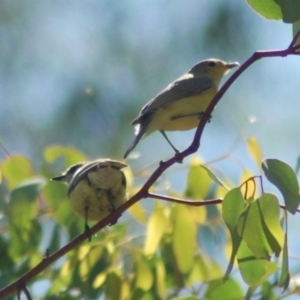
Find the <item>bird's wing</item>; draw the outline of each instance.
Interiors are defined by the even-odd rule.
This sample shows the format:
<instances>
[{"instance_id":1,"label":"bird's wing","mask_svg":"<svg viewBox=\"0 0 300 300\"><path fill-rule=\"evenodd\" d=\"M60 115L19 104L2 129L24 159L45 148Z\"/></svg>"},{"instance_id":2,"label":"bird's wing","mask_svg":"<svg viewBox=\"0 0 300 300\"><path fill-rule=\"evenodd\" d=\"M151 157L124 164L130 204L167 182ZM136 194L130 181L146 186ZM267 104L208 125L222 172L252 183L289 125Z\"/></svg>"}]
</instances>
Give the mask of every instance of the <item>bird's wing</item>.
<instances>
[{"instance_id":1,"label":"bird's wing","mask_svg":"<svg viewBox=\"0 0 300 300\"><path fill-rule=\"evenodd\" d=\"M202 93L213 86L213 83L211 79L207 77L195 77L191 74L185 74L180 78L172 83L165 89L154 98L147 103L142 109L139 116L131 123L132 125L139 124L141 119L143 119L146 115L150 114L160 107L164 107L173 102L181 99L198 95Z\"/></svg>"},{"instance_id":2,"label":"bird's wing","mask_svg":"<svg viewBox=\"0 0 300 300\"><path fill-rule=\"evenodd\" d=\"M80 168L74 175L70 183L69 188L69 193L73 190L80 181L86 177L88 173L95 171L100 168L103 167L103 168L108 167L109 164L112 168L119 170L127 166L128 165L118 161L107 159L99 159L92 162L88 163L87 163Z\"/></svg>"},{"instance_id":3,"label":"bird's wing","mask_svg":"<svg viewBox=\"0 0 300 300\"><path fill-rule=\"evenodd\" d=\"M93 161L95 162L87 163L75 172L69 186L68 193L69 194L71 193L73 189L77 186L78 183L86 177L88 173L97 169L98 167L99 162L97 161Z\"/></svg>"}]
</instances>

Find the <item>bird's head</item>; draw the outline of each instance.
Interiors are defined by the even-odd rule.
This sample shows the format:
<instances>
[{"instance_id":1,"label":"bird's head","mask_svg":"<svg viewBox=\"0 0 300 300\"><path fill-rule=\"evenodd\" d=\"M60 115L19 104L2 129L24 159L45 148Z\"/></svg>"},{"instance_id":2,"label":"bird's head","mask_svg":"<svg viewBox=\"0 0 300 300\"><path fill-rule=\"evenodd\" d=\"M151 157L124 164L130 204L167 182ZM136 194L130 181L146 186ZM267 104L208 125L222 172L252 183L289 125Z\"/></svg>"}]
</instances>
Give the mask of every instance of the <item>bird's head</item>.
<instances>
[{"instance_id":1,"label":"bird's head","mask_svg":"<svg viewBox=\"0 0 300 300\"><path fill-rule=\"evenodd\" d=\"M64 182L68 184L70 184L71 181L74 175L85 163L80 163L73 165L69 167L66 171L62 173L62 175L54 177L51 180Z\"/></svg>"},{"instance_id":2,"label":"bird's head","mask_svg":"<svg viewBox=\"0 0 300 300\"><path fill-rule=\"evenodd\" d=\"M198 76L204 76L208 77L214 81L217 86L224 75L229 72L232 68L239 66L239 62L226 62L218 59L212 58L205 60L199 62L191 68L191 69L188 73L192 74L197 77Z\"/></svg>"}]
</instances>

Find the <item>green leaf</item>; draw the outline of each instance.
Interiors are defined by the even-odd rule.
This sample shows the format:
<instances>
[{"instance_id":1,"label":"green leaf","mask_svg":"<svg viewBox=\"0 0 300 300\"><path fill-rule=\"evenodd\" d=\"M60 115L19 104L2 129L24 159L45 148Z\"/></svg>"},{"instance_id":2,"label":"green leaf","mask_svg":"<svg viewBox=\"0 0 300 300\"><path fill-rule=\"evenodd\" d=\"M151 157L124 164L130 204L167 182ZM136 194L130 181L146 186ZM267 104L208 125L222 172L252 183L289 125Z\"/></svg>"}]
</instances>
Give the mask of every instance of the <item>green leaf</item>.
<instances>
[{"instance_id":1,"label":"green leaf","mask_svg":"<svg viewBox=\"0 0 300 300\"><path fill-rule=\"evenodd\" d=\"M285 233L285 238L283 250L282 261L281 272L279 282L279 286L283 287L283 292L288 288L290 279L289 269L288 252L288 248L287 233Z\"/></svg>"},{"instance_id":2,"label":"green leaf","mask_svg":"<svg viewBox=\"0 0 300 300\"><path fill-rule=\"evenodd\" d=\"M37 212L37 205L36 201L41 189L45 183L44 178L37 178L30 180L24 182L13 190L11 193L8 214L10 224L21 228L26 225L29 220L36 218Z\"/></svg>"},{"instance_id":3,"label":"green leaf","mask_svg":"<svg viewBox=\"0 0 300 300\"><path fill-rule=\"evenodd\" d=\"M282 15L281 10L279 5L277 4L272 0L247 0L248 4L260 15L268 19L275 20L282 20Z\"/></svg>"},{"instance_id":4,"label":"green leaf","mask_svg":"<svg viewBox=\"0 0 300 300\"><path fill-rule=\"evenodd\" d=\"M165 262L161 259L157 259L155 263L155 286L157 294L159 295L161 299L163 299L166 292L166 269L164 263Z\"/></svg>"},{"instance_id":5,"label":"green leaf","mask_svg":"<svg viewBox=\"0 0 300 300\"><path fill-rule=\"evenodd\" d=\"M45 159L48 163L52 163L58 159L60 157L64 157L66 166L70 166L71 165L82 161L86 161L87 159L85 155L76 149L72 147L64 147L58 146L54 145L56 146L51 146L47 148L44 152L44 155Z\"/></svg>"},{"instance_id":6,"label":"green leaf","mask_svg":"<svg viewBox=\"0 0 300 300\"><path fill-rule=\"evenodd\" d=\"M135 276L136 274L135 281L135 287L144 291L148 291L151 287L153 284L153 276L151 270L147 264L145 259L142 257L136 260L136 269Z\"/></svg>"},{"instance_id":7,"label":"green leaf","mask_svg":"<svg viewBox=\"0 0 300 300\"><path fill-rule=\"evenodd\" d=\"M221 267L213 260L212 260L208 257L204 256L204 254L200 253L195 257L193 267L187 279L186 280L186 285L191 286L200 282L208 282L212 280L218 279L223 276L223 271Z\"/></svg>"},{"instance_id":8,"label":"green leaf","mask_svg":"<svg viewBox=\"0 0 300 300\"><path fill-rule=\"evenodd\" d=\"M41 189L45 182L42 178L37 178L29 181L23 182L23 184L17 187L11 192L10 201L8 208L9 232L11 240L11 250L13 255L17 257L26 254L24 253L29 253L37 248L41 238L42 230L37 218L38 208L37 198Z\"/></svg>"},{"instance_id":9,"label":"green leaf","mask_svg":"<svg viewBox=\"0 0 300 300\"><path fill-rule=\"evenodd\" d=\"M255 289L257 287L265 281L269 276L275 272L278 268L276 264L265 259L257 259L250 250L247 245L243 240L238 251L238 261L239 269L244 281L251 287Z\"/></svg>"},{"instance_id":10,"label":"green leaf","mask_svg":"<svg viewBox=\"0 0 300 300\"><path fill-rule=\"evenodd\" d=\"M255 201L249 205L243 212L240 217L237 225L237 229L238 233L242 239L246 242L249 248L257 258L261 258L268 259L272 252L272 250L264 231L264 225L262 219L263 217L261 211L260 206L258 201Z\"/></svg>"},{"instance_id":11,"label":"green leaf","mask_svg":"<svg viewBox=\"0 0 300 300\"><path fill-rule=\"evenodd\" d=\"M296 35L300 30L300 21L298 21L293 24L293 37L297 36ZM294 46L299 46L300 44L300 37L299 35L296 41L295 40ZM300 158L299 156L296 169L296 173L298 173L300 166ZM298 53L300 50L299 48L297 51Z\"/></svg>"},{"instance_id":12,"label":"green leaf","mask_svg":"<svg viewBox=\"0 0 300 300\"><path fill-rule=\"evenodd\" d=\"M107 275L105 286L106 291L105 296L106 294L105 299L110 300L121 299L121 291L122 283L123 279L120 270L115 268L116 269L111 270Z\"/></svg>"},{"instance_id":13,"label":"green leaf","mask_svg":"<svg viewBox=\"0 0 300 300\"><path fill-rule=\"evenodd\" d=\"M265 193L256 201L250 204L243 212L238 222L238 232L241 237L247 244L249 248L257 258L263 258L268 259L273 252L278 257L284 244L284 234L280 224L280 210L278 200L274 195Z\"/></svg>"},{"instance_id":14,"label":"green leaf","mask_svg":"<svg viewBox=\"0 0 300 300\"><path fill-rule=\"evenodd\" d=\"M280 221L280 209L279 202L275 195L269 193L265 193L257 201L260 209L261 219L262 224L264 232L267 238L269 244L272 250L278 258L284 245L284 233L281 226Z\"/></svg>"},{"instance_id":15,"label":"green leaf","mask_svg":"<svg viewBox=\"0 0 300 300\"><path fill-rule=\"evenodd\" d=\"M209 176L206 171L200 165L200 160L196 157L194 157L187 177L187 184L186 189L184 193L185 197L194 200L204 199L205 197L208 193L210 188L211 182L211 180Z\"/></svg>"},{"instance_id":16,"label":"green leaf","mask_svg":"<svg viewBox=\"0 0 300 300\"><path fill-rule=\"evenodd\" d=\"M32 167L31 161L27 158L23 156L17 155L15 155L11 157L4 160L1 165L2 173L3 177L7 180L9 188L12 189L28 178L35 176L35 174Z\"/></svg>"},{"instance_id":17,"label":"green leaf","mask_svg":"<svg viewBox=\"0 0 300 300\"><path fill-rule=\"evenodd\" d=\"M273 290L273 286L267 281L265 281L261 286L261 295L260 299L276 300L278 299L275 294Z\"/></svg>"},{"instance_id":18,"label":"green leaf","mask_svg":"<svg viewBox=\"0 0 300 300\"><path fill-rule=\"evenodd\" d=\"M209 284L204 298L207 300L218 300L222 299L222 300L243 299L244 297L243 292L240 286L237 282L232 279L228 279L225 283L222 279L218 279L211 282Z\"/></svg>"},{"instance_id":19,"label":"green leaf","mask_svg":"<svg viewBox=\"0 0 300 300\"><path fill-rule=\"evenodd\" d=\"M288 23L293 23L299 20L300 20L300 1L298 0L274 0L280 7L282 15L283 22Z\"/></svg>"},{"instance_id":20,"label":"green leaf","mask_svg":"<svg viewBox=\"0 0 300 300\"><path fill-rule=\"evenodd\" d=\"M190 213L187 207L182 205L176 205L174 208L172 217L173 221L173 249L175 254L178 267L182 273L186 273L190 271L194 263L194 259L196 244L196 224L192 218Z\"/></svg>"},{"instance_id":21,"label":"green leaf","mask_svg":"<svg viewBox=\"0 0 300 300\"><path fill-rule=\"evenodd\" d=\"M283 196L287 210L293 214L296 212L298 207L300 203L299 186L296 175L292 168L288 165L280 160L274 159L268 159L263 162L262 167L266 177L272 183L279 189Z\"/></svg>"},{"instance_id":22,"label":"green leaf","mask_svg":"<svg viewBox=\"0 0 300 300\"><path fill-rule=\"evenodd\" d=\"M149 220L147 227L146 240L144 246L144 251L145 255L153 255L156 251L159 244L163 235L166 231L169 224L167 216L166 216L164 207L157 207L153 212Z\"/></svg>"},{"instance_id":23,"label":"green leaf","mask_svg":"<svg viewBox=\"0 0 300 300\"><path fill-rule=\"evenodd\" d=\"M242 239L241 238L237 231L237 226L239 218L245 207L245 203L243 197L239 188L236 188L227 193L223 201L222 206L222 210L223 218L230 232L231 237L232 241L232 250L230 260L224 278L227 279L233 267L235 257Z\"/></svg>"},{"instance_id":24,"label":"green leaf","mask_svg":"<svg viewBox=\"0 0 300 300\"><path fill-rule=\"evenodd\" d=\"M208 175L214 182L228 190L229 190L229 187L223 182L209 169L205 166L204 165L200 165L200 167L201 167L206 171Z\"/></svg>"}]
</instances>

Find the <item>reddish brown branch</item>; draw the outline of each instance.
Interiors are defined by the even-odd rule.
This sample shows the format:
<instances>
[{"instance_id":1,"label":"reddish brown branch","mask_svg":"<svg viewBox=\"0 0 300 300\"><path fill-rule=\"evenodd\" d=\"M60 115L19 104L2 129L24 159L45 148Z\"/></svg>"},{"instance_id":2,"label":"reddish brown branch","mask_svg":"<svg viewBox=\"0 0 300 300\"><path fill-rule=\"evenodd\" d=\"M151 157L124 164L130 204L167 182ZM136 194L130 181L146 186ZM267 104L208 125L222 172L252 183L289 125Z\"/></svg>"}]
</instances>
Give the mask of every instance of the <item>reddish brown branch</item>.
<instances>
[{"instance_id":1,"label":"reddish brown branch","mask_svg":"<svg viewBox=\"0 0 300 300\"><path fill-rule=\"evenodd\" d=\"M200 206L217 204L221 204L223 201L223 199L218 199L200 200L194 200L196 201L191 200L187 200L178 198L170 197L153 193L148 193L148 197L158 199L165 201L171 202L188 205L191 206Z\"/></svg>"},{"instance_id":2,"label":"reddish brown branch","mask_svg":"<svg viewBox=\"0 0 300 300\"><path fill-rule=\"evenodd\" d=\"M130 199L111 214L91 228L88 233L82 233L65 246L60 249L56 252L46 257L36 266L17 280L0 291L0 299L2 299L13 292L18 290L20 286L25 286L28 281L41 272L53 262L64 255L88 238L112 222L122 213L135 203L143 198L154 195L148 192L150 188L162 174L167 169L175 163L197 151L200 145L200 140L206 124L207 122L207 118L202 118L197 129L192 143L187 149L175 156L165 162L161 162L159 166L146 182L139 192ZM209 105L205 113L206 117L212 114L214 108L229 88L238 77L257 60L268 57L285 57L289 55L300 55L297 51L300 47L299 45L295 46L295 42L300 35L300 30L295 36L288 48L283 50L267 51L260 51L256 52L243 64L239 68L227 81L218 92ZM193 202L200 206L208 203L207 201ZM213 204L221 203L221 199L214 199L215 203L210 203ZM172 201L161 196L160 200ZM182 203L173 198L173 202ZM177 199L181 201L187 201L185 200ZM184 202L186 204L192 202ZM285 208L282 205L281 208Z\"/></svg>"}]
</instances>

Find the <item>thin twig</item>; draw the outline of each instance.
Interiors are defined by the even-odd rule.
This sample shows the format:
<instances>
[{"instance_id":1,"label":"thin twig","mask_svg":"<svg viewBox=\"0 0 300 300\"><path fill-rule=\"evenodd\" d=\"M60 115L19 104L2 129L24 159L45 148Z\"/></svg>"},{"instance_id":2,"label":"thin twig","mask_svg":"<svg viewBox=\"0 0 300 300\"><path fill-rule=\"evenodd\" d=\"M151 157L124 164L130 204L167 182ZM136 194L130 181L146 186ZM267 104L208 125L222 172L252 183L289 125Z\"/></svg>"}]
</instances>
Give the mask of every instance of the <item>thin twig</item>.
<instances>
[{"instance_id":1,"label":"thin twig","mask_svg":"<svg viewBox=\"0 0 300 300\"><path fill-rule=\"evenodd\" d=\"M188 205L191 206L201 206L208 205L219 204L223 202L223 199L216 199L202 200L198 200L192 201L194 200L189 200L171 197L166 196L153 193L148 193L148 197L151 198L159 199L165 201L171 202Z\"/></svg>"}]
</instances>

